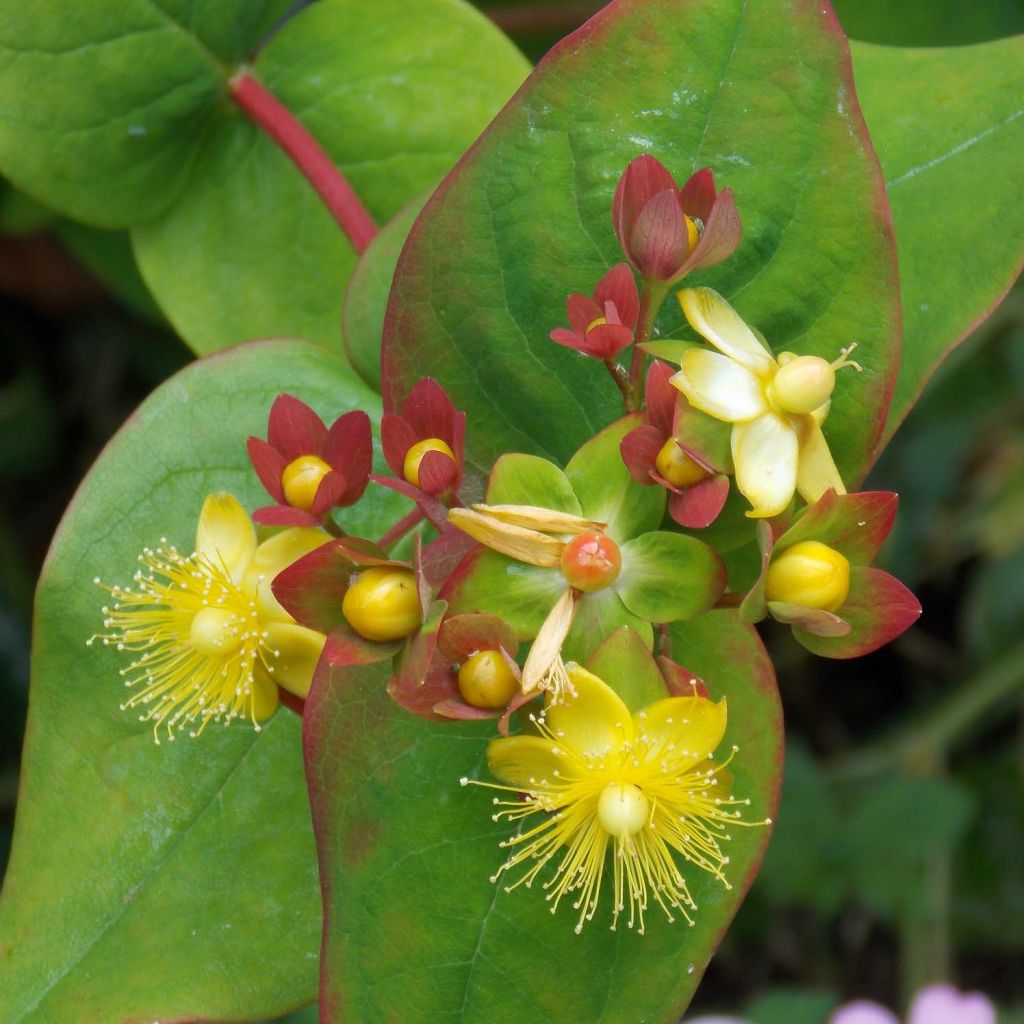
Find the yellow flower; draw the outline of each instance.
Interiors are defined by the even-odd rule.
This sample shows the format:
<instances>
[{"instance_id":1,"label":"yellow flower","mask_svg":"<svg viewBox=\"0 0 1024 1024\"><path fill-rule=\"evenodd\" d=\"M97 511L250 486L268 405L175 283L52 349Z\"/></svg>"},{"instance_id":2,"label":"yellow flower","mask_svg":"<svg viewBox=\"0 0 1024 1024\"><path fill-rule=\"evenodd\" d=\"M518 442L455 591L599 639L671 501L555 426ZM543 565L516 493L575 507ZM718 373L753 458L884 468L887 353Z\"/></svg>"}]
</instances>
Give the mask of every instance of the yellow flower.
<instances>
[{"instance_id":1,"label":"yellow flower","mask_svg":"<svg viewBox=\"0 0 1024 1024\"><path fill-rule=\"evenodd\" d=\"M765 344L720 295L707 287L679 291L680 306L694 330L720 351L695 348L686 352L672 381L692 405L716 419L733 424L731 442L737 486L754 508L747 514L756 517L776 516L787 508L796 490L807 503L816 502L830 487L840 494L847 493L821 430L835 383L835 371L845 366L861 367L846 358L855 345L841 351L840 358L831 363L817 356L798 356L784 351L776 360Z\"/></svg>"},{"instance_id":2,"label":"yellow flower","mask_svg":"<svg viewBox=\"0 0 1024 1024\"><path fill-rule=\"evenodd\" d=\"M184 556L164 538L156 549L144 549L131 587L109 587L114 602L103 610L106 633L92 638L137 656L121 673L128 688L140 687L121 707L143 709L140 720L152 723L158 745L162 727L170 740L187 726L195 737L211 722L246 717L255 725L271 716L278 707L277 684L303 698L325 642L324 635L296 624L275 598L269 586L279 571L329 539L323 530L302 527L284 530L258 546L252 521L232 495L220 492L207 496L199 518L194 552Z\"/></svg>"},{"instance_id":3,"label":"yellow flower","mask_svg":"<svg viewBox=\"0 0 1024 1024\"><path fill-rule=\"evenodd\" d=\"M554 873L543 885L554 911L569 893L578 912L577 933L596 912L611 850L612 928L628 903L628 925L644 932L646 911L652 898L672 922L675 910L692 925L697 908L674 853L730 888L724 870L730 859L720 849L732 826L752 824L740 821L739 801L729 796L728 758L716 764L709 763L726 730L726 700L715 703L700 696L664 697L633 714L607 683L572 663L568 666L574 694L558 704L549 700L534 734L494 739L488 746L488 765L501 784L471 783L525 796L521 799L495 799L497 819L524 823L516 834L501 844L512 852L492 880L525 864L527 869L505 891L532 884L547 863L560 854Z\"/></svg>"}]
</instances>

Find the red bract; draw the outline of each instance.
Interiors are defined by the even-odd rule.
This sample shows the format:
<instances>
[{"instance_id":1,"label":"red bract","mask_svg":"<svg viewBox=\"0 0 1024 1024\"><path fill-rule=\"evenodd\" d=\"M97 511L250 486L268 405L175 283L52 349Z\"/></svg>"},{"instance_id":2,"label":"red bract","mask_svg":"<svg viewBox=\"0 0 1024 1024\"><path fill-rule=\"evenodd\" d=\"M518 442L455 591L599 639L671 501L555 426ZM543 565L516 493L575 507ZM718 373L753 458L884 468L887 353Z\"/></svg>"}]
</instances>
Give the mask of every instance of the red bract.
<instances>
[{"instance_id":1,"label":"red bract","mask_svg":"<svg viewBox=\"0 0 1024 1024\"><path fill-rule=\"evenodd\" d=\"M806 648L821 656L844 659L868 654L900 635L918 619L922 608L913 593L891 575L870 565L892 528L899 498L891 492L866 492L841 495L830 489L813 505L806 508L789 528L776 535L766 521L759 521L758 538L762 553L762 575L740 605L740 616L751 623L769 615L792 626L795 638ZM850 562L849 596L835 612L767 601L765 580L772 559L797 543L815 540L837 551Z\"/></svg>"},{"instance_id":2,"label":"red bract","mask_svg":"<svg viewBox=\"0 0 1024 1024\"><path fill-rule=\"evenodd\" d=\"M261 482L276 503L256 510L252 516L257 523L278 526L318 526L332 508L350 506L360 499L366 489L372 465L372 441L370 421L366 413L358 410L343 414L328 429L318 415L306 404L292 395L282 394L274 402L269 415L267 441L250 436L247 443L249 457ZM303 459L311 464L318 480L307 507L298 507L287 499L285 483L286 471L300 467Z\"/></svg>"},{"instance_id":3,"label":"red bract","mask_svg":"<svg viewBox=\"0 0 1024 1024\"><path fill-rule=\"evenodd\" d=\"M740 241L741 225L731 189L716 191L710 168L699 169L679 190L670 172L654 157L644 154L630 162L619 181L613 203L613 225L626 256L641 276L650 280L673 284L689 272L719 264L734 252Z\"/></svg>"},{"instance_id":4,"label":"red bract","mask_svg":"<svg viewBox=\"0 0 1024 1024\"><path fill-rule=\"evenodd\" d=\"M571 329L557 328L550 333L551 339L557 343L602 360L611 359L632 342L639 315L639 296L633 275L627 263L620 263L611 269L599 282L592 297L577 293L569 294L566 306Z\"/></svg>"},{"instance_id":5,"label":"red bract","mask_svg":"<svg viewBox=\"0 0 1024 1024\"><path fill-rule=\"evenodd\" d=\"M397 660L395 674L388 683L388 692L402 707L426 719L443 721L499 718L499 730L507 735L509 714L534 697L518 691L506 707L493 709L474 707L463 698L458 683L458 672L462 663L478 652L488 650L499 651L516 678L521 676L515 658L519 645L515 632L499 617L478 612L445 617L446 603L438 600L431 607L423 627L408 643Z\"/></svg>"},{"instance_id":6,"label":"red bract","mask_svg":"<svg viewBox=\"0 0 1024 1024\"><path fill-rule=\"evenodd\" d=\"M401 413L386 413L382 419L381 428L382 445L386 461L397 479L374 477L376 481L419 501L424 495L433 498L456 493L461 483L464 459L465 413L456 410L443 388L431 378L424 378L415 385L402 407ZM454 458L441 451L427 450L418 463L416 480L412 480L407 472L406 461L411 449L422 442L441 441L452 453ZM433 521L437 518L424 508Z\"/></svg>"},{"instance_id":7,"label":"red bract","mask_svg":"<svg viewBox=\"0 0 1024 1024\"><path fill-rule=\"evenodd\" d=\"M674 370L663 361L655 361L650 367L646 381L645 422L628 433L620 443L620 454L631 476L639 483L646 485L658 484L670 492L668 507L670 515L680 525L689 528L705 528L717 518L728 496L729 482L721 456L710 456L705 446L692 443L686 435L687 422L694 420L693 411L686 408L685 400L669 382ZM660 474L658 467L658 456L670 440L674 440L683 454L691 459L706 475L692 484L679 487Z\"/></svg>"}]
</instances>

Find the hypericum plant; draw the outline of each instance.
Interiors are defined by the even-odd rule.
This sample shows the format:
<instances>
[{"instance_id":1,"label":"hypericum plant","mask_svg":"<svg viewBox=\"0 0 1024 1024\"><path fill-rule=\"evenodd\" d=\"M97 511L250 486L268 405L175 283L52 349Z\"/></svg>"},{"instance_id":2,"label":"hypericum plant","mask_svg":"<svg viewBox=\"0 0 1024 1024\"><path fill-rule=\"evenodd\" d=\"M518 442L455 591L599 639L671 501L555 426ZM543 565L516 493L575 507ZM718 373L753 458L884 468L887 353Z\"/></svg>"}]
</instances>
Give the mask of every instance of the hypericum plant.
<instances>
[{"instance_id":1,"label":"hypericum plant","mask_svg":"<svg viewBox=\"0 0 1024 1024\"><path fill-rule=\"evenodd\" d=\"M857 487L943 353L1000 295L1020 254L993 226L1021 215L1010 185L992 182L991 224L980 223L969 185L932 151L969 152L937 116L913 137L884 87L908 62L900 52L864 54L862 87L893 193L901 254L947 250L950 235L979 239L971 281L926 258L899 265L884 180L857 103L846 41L829 10L771 0L616 0L527 74L515 49L461 0L319 0L263 40L286 3L76 5L60 0L0 17L0 172L64 214L129 233L143 275L171 322L198 353L261 336L313 340L251 342L193 365L155 393L98 462L69 511L40 582L32 705L19 819L0 911L0 1017L14 1021L263 1019L319 996L323 1021L506 1024L524 1016L573 1024L677 1021L761 863L778 797L784 731L772 664L753 626L771 614L816 654L851 658L910 627L921 607L873 561L892 524L896 498ZM340 354L380 344L380 401ZM88 579L124 579L142 545L143 568L102 612ZM914 72L944 84L945 59L923 54ZM996 147L1023 123L1006 116L999 131L972 135ZM197 737L155 749L146 729ZM120 711L119 672L137 688ZM908 303L902 370L900 286ZM97 628L107 643L81 651Z\"/></svg>"}]
</instances>

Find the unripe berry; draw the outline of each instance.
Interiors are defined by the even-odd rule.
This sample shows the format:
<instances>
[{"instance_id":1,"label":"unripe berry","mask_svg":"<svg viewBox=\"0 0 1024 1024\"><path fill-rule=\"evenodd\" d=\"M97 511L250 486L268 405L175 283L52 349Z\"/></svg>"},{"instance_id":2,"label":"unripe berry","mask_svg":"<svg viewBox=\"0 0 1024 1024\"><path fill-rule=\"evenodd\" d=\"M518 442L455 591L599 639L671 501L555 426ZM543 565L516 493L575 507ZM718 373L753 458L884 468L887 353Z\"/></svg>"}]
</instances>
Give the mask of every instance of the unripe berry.
<instances>
[{"instance_id":1,"label":"unripe berry","mask_svg":"<svg viewBox=\"0 0 1024 1024\"><path fill-rule=\"evenodd\" d=\"M463 699L472 706L483 709L494 709L506 706L519 689L519 682L501 652L497 650L483 650L474 654L462 664L458 672L458 686Z\"/></svg>"},{"instance_id":2,"label":"unripe berry","mask_svg":"<svg viewBox=\"0 0 1024 1024\"><path fill-rule=\"evenodd\" d=\"M769 388L769 397L779 410L793 414L807 414L818 408L831 397L835 384L835 370L829 362L819 356L802 356L788 360L781 365Z\"/></svg>"},{"instance_id":3,"label":"unripe berry","mask_svg":"<svg viewBox=\"0 0 1024 1024\"><path fill-rule=\"evenodd\" d=\"M603 533L587 532L577 535L567 543L561 557L561 571L571 586L580 591L591 592L605 588L614 582L621 570L621 553L617 544Z\"/></svg>"},{"instance_id":4,"label":"unripe berry","mask_svg":"<svg viewBox=\"0 0 1024 1024\"><path fill-rule=\"evenodd\" d=\"M341 610L349 624L358 634L371 641L386 642L404 638L421 626L422 616L414 573L410 570L385 567L374 567L363 571L345 593Z\"/></svg>"},{"instance_id":5,"label":"unripe berry","mask_svg":"<svg viewBox=\"0 0 1024 1024\"><path fill-rule=\"evenodd\" d=\"M682 488L695 485L708 477L709 473L685 452L673 438L669 438L658 453L656 460L656 468L659 475L675 487Z\"/></svg>"},{"instance_id":6,"label":"unripe berry","mask_svg":"<svg viewBox=\"0 0 1024 1024\"><path fill-rule=\"evenodd\" d=\"M598 821L607 832L615 836L630 836L635 834L647 824L650 814L650 802L643 792L635 785L627 783L611 783L605 787L599 798L597 812Z\"/></svg>"},{"instance_id":7,"label":"unripe berry","mask_svg":"<svg viewBox=\"0 0 1024 1024\"><path fill-rule=\"evenodd\" d=\"M322 480L331 470L331 466L317 456L305 455L294 460L287 465L282 475L282 485L286 500L293 507L306 511L311 508L318 488Z\"/></svg>"},{"instance_id":8,"label":"unripe berry","mask_svg":"<svg viewBox=\"0 0 1024 1024\"><path fill-rule=\"evenodd\" d=\"M407 482L416 487L420 487L419 474L419 469L425 455L429 452L440 452L455 462L455 454L449 445L443 440L439 438L429 438L418 442L410 447L405 456L403 464L403 474Z\"/></svg>"},{"instance_id":9,"label":"unripe berry","mask_svg":"<svg viewBox=\"0 0 1024 1024\"><path fill-rule=\"evenodd\" d=\"M787 603L832 612L837 611L845 602L849 594L850 576L850 563L840 552L817 541L810 540L797 543L780 554L770 564L766 579L766 600Z\"/></svg>"}]
</instances>

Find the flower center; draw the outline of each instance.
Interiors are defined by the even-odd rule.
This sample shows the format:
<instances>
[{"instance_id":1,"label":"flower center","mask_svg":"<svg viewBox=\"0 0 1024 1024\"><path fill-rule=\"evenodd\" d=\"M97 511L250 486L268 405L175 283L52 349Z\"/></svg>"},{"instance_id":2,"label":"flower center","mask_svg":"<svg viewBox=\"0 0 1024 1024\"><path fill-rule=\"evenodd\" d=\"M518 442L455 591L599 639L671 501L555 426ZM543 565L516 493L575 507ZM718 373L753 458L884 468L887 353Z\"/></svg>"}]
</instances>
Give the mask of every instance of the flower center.
<instances>
[{"instance_id":1,"label":"flower center","mask_svg":"<svg viewBox=\"0 0 1024 1024\"><path fill-rule=\"evenodd\" d=\"M321 481L331 470L331 466L319 457L305 454L294 460L287 465L282 475L282 485L287 504L307 512L312 506Z\"/></svg>"},{"instance_id":2,"label":"flower center","mask_svg":"<svg viewBox=\"0 0 1024 1024\"><path fill-rule=\"evenodd\" d=\"M583 592L592 592L608 587L617 579L621 570L621 553L617 544L604 534L596 532L587 532L577 535L567 543L561 557L561 571L571 586Z\"/></svg>"},{"instance_id":3,"label":"flower center","mask_svg":"<svg viewBox=\"0 0 1024 1024\"><path fill-rule=\"evenodd\" d=\"M189 632L189 640L193 648L201 654L213 656L233 654L242 644L242 636L239 627L239 618L233 611L220 607L207 607L199 610L193 618Z\"/></svg>"},{"instance_id":4,"label":"flower center","mask_svg":"<svg viewBox=\"0 0 1024 1024\"><path fill-rule=\"evenodd\" d=\"M673 438L669 438L660 450L656 459L656 468L659 475L669 483L678 488L690 487L707 478L710 474L684 451Z\"/></svg>"},{"instance_id":5,"label":"flower center","mask_svg":"<svg viewBox=\"0 0 1024 1024\"><path fill-rule=\"evenodd\" d=\"M766 596L769 601L778 601L831 612L838 610L847 600L850 583L850 563L840 552L818 541L802 541L788 548L772 561L766 576Z\"/></svg>"},{"instance_id":6,"label":"flower center","mask_svg":"<svg viewBox=\"0 0 1024 1024\"><path fill-rule=\"evenodd\" d=\"M650 801L637 786L626 783L612 783L606 786L599 797L597 815L599 823L610 834L616 836L631 836L640 831L648 822L650 811Z\"/></svg>"},{"instance_id":7,"label":"flower center","mask_svg":"<svg viewBox=\"0 0 1024 1024\"><path fill-rule=\"evenodd\" d=\"M420 486L419 472L422 461L429 452L439 452L455 462L455 455L451 447L443 440L439 438L429 438L420 441L410 447L405 456L403 464L403 474L407 482L416 487Z\"/></svg>"},{"instance_id":8,"label":"flower center","mask_svg":"<svg viewBox=\"0 0 1024 1024\"><path fill-rule=\"evenodd\" d=\"M810 414L829 400L835 387L836 371L848 365L861 372L861 365L846 358L856 345L842 350L839 358L831 363L818 356L796 356L791 353L781 353L779 357L780 367L767 390L769 400L782 412L793 414Z\"/></svg>"},{"instance_id":9,"label":"flower center","mask_svg":"<svg viewBox=\"0 0 1024 1024\"><path fill-rule=\"evenodd\" d=\"M354 630L366 639L378 642L388 642L406 637L416 630L422 623L421 607L414 574L410 570L387 567L375 567L363 571L345 593L342 605L343 615Z\"/></svg>"},{"instance_id":10,"label":"flower center","mask_svg":"<svg viewBox=\"0 0 1024 1024\"><path fill-rule=\"evenodd\" d=\"M492 709L506 706L519 689L519 682L499 650L482 650L474 654L462 664L458 672L458 687L462 696L470 706L485 709Z\"/></svg>"}]
</instances>

